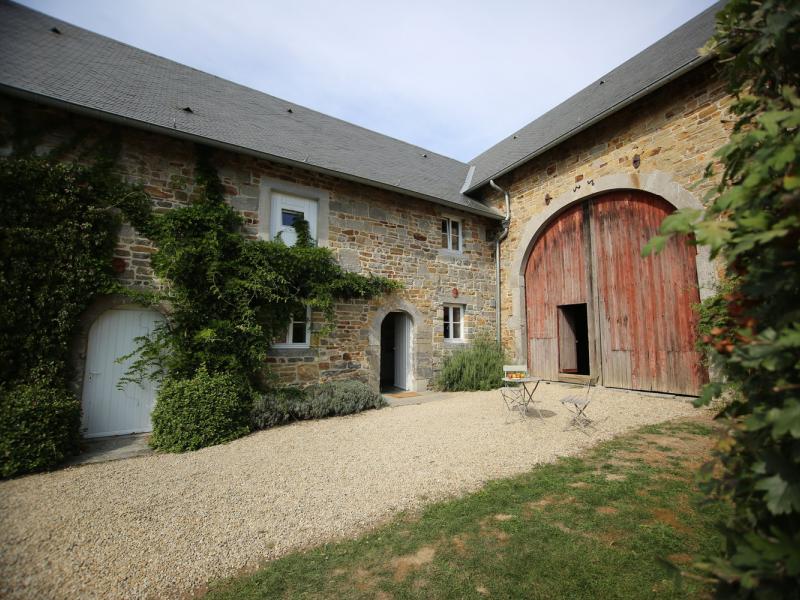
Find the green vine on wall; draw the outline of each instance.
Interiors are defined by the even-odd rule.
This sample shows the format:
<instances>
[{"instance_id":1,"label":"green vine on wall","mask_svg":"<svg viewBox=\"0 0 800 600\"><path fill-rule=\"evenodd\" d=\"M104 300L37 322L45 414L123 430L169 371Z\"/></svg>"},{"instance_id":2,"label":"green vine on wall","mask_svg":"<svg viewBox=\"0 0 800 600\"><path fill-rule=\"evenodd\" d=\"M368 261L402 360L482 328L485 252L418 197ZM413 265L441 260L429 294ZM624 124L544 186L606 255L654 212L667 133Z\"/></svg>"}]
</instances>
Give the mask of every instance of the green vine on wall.
<instances>
[{"instance_id":1,"label":"green vine on wall","mask_svg":"<svg viewBox=\"0 0 800 600\"><path fill-rule=\"evenodd\" d=\"M280 241L250 240L241 235L242 217L225 201L222 185L212 164L213 153L200 146L197 153L196 180L201 192L198 200L154 217L140 229L159 249L151 258L155 274L167 283L162 292L154 293L150 302L165 302L171 307L170 321L144 342L135 369L141 375L154 367L165 376L177 379L191 377L203 366L210 372L236 373L256 389L263 389L267 383L266 354L274 339L285 333L298 306L307 306L326 315L325 333L333 328L336 302L353 298L368 299L398 289L399 283L381 277L365 276L343 271L328 248L314 246L305 221L296 223L297 243L292 248Z\"/></svg>"},{"instance_id":2,"label":"green vine on wall","mask_svg":"<svg viewBox=\"0 0 800 600\"><path fill-rule=\"evenodd\" d=\"M76 450L79 437L80 403L71 389L74 376L70 354L81 316L98 295L112 293L119 288L111 265L118 229L123 220L138 222L150 211L150 199L136 186L129 185L111 170L115 135L106 136L106 143L82 149L84 164L56 160L67 147L65 143L44 157L30 153L37 146L30 136L15 135L14 154L0 161L0 340L0 475L4 476L51 467ZM71 150L79 149L80 139L68 140Z\"/></svg>"},{"instance_id":3,"label":"green vine on wall","mask_svg":"<svg viewBox=\"0 0 800 600\"><path fill-rule=\"evenodd\" d=\"M329 249L314 246L305 222L297 223L298 243L291 248L279 241L252 241L242 235L242 217L224 201L223 187L212 165L213 154L198 147L196 177L200 192L196 202L156 215L150 199L139 186L126 182L116 168L120 137L115 130L100 132L93 127L79 128L45 155L37 155L43 138L58 126L42 111L14 111L14 131L4 133L2 143L12 145L12 154L0 160L0 295L4 300L0 305L0 475L6 476L53 467L78 448L81 402L74 396L71 351L81 316L98 296L119 293L146 304L166 303L171 309L169 322L142 343L132 377L160 375L174 381L194 381L202 369L202 376L237 382L232 394L242 405L234 413L247 415L253 395L270 384L265 359L271 341L285 331L297 306L308 306L326 316L323 334L334 329L336 302L353 298L368 299L400 288L397 283L381 277L364 276L343 271ZM159 247L151 262L163 285L156 293L127 289L117 280L111 264L121 222L128 222ZM216 440L229 439L250 427L239 424ZM209 410L214 411L215 399L208 398Z\"/></svg>"}]
</instances>

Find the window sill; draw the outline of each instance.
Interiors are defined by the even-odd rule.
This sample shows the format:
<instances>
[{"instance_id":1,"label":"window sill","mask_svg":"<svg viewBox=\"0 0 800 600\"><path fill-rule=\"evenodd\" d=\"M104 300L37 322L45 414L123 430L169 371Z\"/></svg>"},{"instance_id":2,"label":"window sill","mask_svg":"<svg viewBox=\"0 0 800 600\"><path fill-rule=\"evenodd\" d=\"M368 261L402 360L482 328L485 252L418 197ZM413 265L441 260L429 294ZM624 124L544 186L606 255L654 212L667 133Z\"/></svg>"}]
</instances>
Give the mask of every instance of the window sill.
<instances>
[{"instance_id":1,"label":"window sill","mask_svg":"<svg viewBox=\"0 0 800 600\"><path fill-rule=\"evenodd\" d=\"M271 346L268 352L268 356L280 356L284 357L301 356L309 356L315 354L309 345L295 344L291 345L287 344L275 345Z\"/></svg>"},{"instance_id":2,"label":"window sill","mask_svg":"<svg viewBox=\"0 0 800 600\"><path fill-rule=\"evenodd\" d=\"M464 252L461 250L455 250L444 248L439 248L437 253L441 256L456 257L464 257Z\"/></svg>"},{"instance_id":3,"label":"window sill","mask_svg":"<svg viewBox=\"0 0 800 600\"><path fill-rule=\"evenodd\" d=\"M444 339L443 341L445 345L451 345L455 346L467 344L465 343L468 341L462 338L460 339Z\"/></svg>"}]
</instances>

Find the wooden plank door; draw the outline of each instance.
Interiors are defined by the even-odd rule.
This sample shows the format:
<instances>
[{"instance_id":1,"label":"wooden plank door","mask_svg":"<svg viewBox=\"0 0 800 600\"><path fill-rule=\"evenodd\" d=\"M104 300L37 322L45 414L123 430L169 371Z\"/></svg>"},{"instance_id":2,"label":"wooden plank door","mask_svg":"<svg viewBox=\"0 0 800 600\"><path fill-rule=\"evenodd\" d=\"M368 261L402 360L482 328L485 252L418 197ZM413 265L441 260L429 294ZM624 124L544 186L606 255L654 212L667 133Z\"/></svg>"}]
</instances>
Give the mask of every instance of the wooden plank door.
<instances>
[{"instance_id":1,"label":"wooden plank door","mask_svg":"<svg viewBox=\"0 0 800 600\"><path fill-rule=\"evenodd\" d=\"M661 253L643 258L640 251L650 238L656 234L663 219L675 209L660 197L640 191L626 190L605 194L591 202L591 236L593 252L593 272L598 334L602 359L603 384L607 386L695 395L706 378L699 355L694 348L696 336L696 320L692 307L699 299L695 258L697 251L682 238L673 238Z\"/></svg>"},{"instance_id":2,"label":"wooden plank door","mask_svg":"<svg viewBox=\"0 0 800 600\"><path fill-rule=\"evenodd\" d=\"M525 269L527 321L529 344L529 369L531 373L554 381L559 378L558 305L588 303L590 294L589 288L587 252L588 232L583 205L578 205L569 208L551 222L537 240L530 255Z\"/></svg>"}]
</instances>

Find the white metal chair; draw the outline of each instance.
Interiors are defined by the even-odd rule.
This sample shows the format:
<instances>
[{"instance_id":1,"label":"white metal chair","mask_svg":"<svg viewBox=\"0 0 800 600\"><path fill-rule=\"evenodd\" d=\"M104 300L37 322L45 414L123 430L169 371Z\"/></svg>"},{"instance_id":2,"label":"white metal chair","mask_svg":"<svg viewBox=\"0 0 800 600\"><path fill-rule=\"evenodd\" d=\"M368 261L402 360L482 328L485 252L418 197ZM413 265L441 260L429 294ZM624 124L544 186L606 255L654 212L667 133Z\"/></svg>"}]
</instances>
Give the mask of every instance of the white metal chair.
<instances>
[{"instance_id":1,"label":"white metal chair","mask_svg":"<svg viewBox=\"0 0 800 600\"><path fill-rule=\"evenodd\" d=\"M591 389L596 386L599 376L593 376L588 379L584 388L584 394L575 394L564 397L560 401L563 405L569 409L572 414L572 418L564 430L566 431L573 428L578 428L585 433L587 428L594 428L594 421L587 416L585 412L591 401Z\"/></svg>"}]
</instances>

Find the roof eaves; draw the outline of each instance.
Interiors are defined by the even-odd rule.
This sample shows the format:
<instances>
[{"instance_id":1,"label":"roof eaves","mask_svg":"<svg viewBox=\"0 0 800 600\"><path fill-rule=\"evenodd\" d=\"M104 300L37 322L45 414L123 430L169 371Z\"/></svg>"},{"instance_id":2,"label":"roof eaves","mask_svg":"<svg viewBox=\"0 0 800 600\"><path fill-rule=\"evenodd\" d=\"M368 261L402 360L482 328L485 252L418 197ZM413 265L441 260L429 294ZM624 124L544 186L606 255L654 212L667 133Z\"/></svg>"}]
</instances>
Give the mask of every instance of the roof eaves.
<instances>
[{"instance_id":1,"label":"roof eaves","mask_svg":"<svg viewBox=\"0 0 800 600\"><path fill-rule=\"evenodd\" d=\"M10 86L0 83L0 91L12 96L34 101L106 121L210 146L271 161L333 176L343 179L403 194L495 220L502 220L503 216L493 208L483 205L471 198L464 196L463 203L444 198L427 195L404 187L372 180L305 162L263 152L195 134L154 124L144 121L85 106L54 97Z\"/></svg>"}]
</instances>

